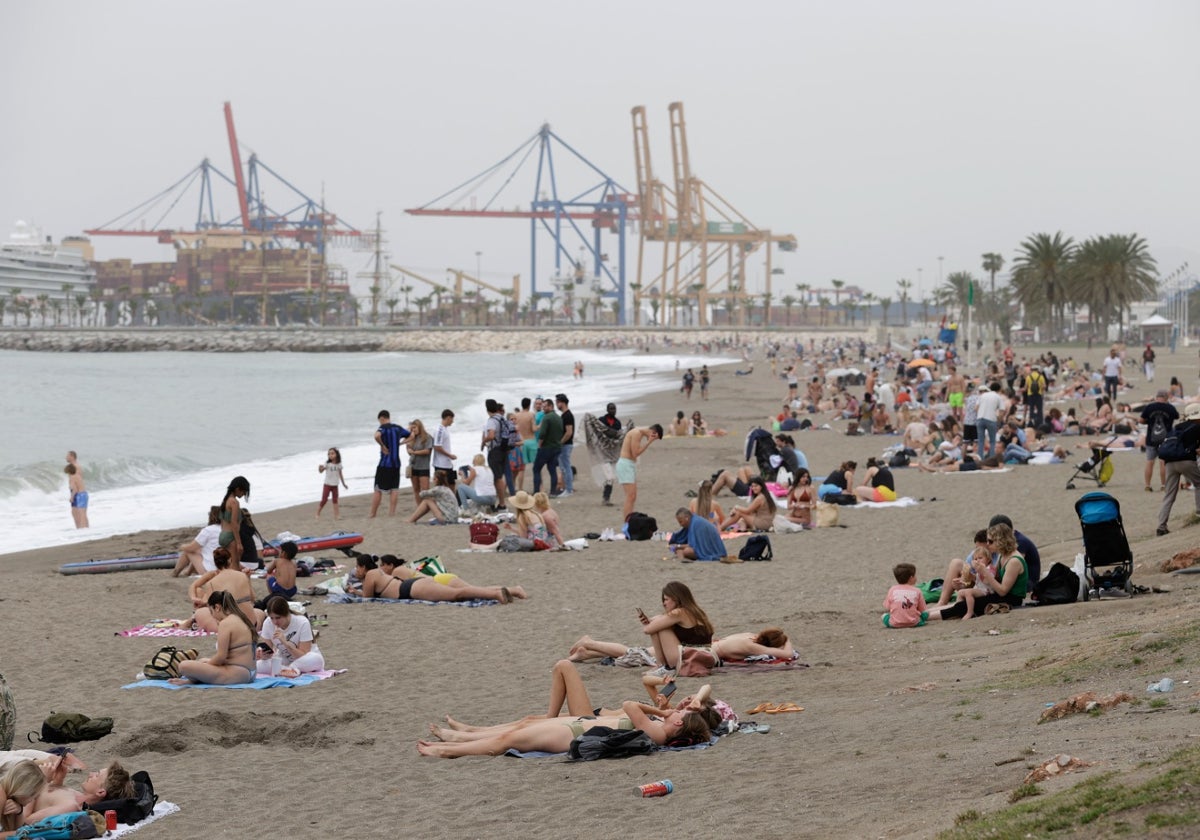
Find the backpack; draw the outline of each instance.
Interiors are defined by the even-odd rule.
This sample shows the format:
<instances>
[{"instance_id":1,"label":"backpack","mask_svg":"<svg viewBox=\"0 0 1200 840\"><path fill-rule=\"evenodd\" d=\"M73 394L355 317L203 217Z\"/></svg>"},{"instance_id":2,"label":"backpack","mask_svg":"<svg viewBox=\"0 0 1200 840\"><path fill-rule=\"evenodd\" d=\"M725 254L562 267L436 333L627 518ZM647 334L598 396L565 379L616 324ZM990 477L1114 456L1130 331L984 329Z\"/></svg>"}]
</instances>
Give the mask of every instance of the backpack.
<instances>
[{"instance_id":1,"label":"backpack","mask_svg":"<svg viewBox=\"0 0 1200 840\"><path fill-rule=\"evenodd\" d=\"M155 653L144 667L142 671L146 679L157 680L165 680L180 677L179 664L183 661L197 659L199 654L195 649L181 650L173 646L165 646Z\"/></svg>"},{"instance_id":2,"label":"backpack","mask_svg":"<svg viewBox=\"0 0 1200 840\"><path fill-rule=\"evenodd\" d=\"M1162 411L1157 411L1152 414L1151 420L1146 435L1146 446L1158 446L1166 439L1170 432L1169 423L1166 413Z\"/></svg>"},{"instance_id":3,"label":"backpack","mask_svg":"<svg viewBox=\"0 0 1200 840\"><path fill-rule=\"evenodd\" d=\"M608 758L622 758L637 755L646 755L653 751L654 745L650 738L640 730L618 730L603 726L594 726L572 740L568 751L569 759L587 761Z\"/></svg>"},{"instance_id":4,"label":"backpack","mask_svg":"<svg viewBox=\"0 0 1200 840\"><path fill-rule=\"evenodd\" d=\"M501 443L509 449L518 449L522 447L523 443L522 437L513 423L506 418L502 417L498 419L500 426L498 436Z\"/></svg>"},{"instance_id":5,"label":"backpack","mask_svg":"<svg viewBox=\"0 0 1200 840\"><path fill-rule=\"evenodd\" d=\"M246 564L257 564L261 569L263 565L258 554L258 545L265 542L259 533L248 510L242 509L239 533L242 546L242 554L239 562ZM254 541L257 535L259 542Z\"/></svg>"},{"instance_id":6,"label":"backpack","mask_svg":"<svg viewBox=\"0 0 1200 840\"><path fill-rule=\"evenodd\" d=\"M32 825L23 826L12 835L15 838L40 838L44 840L84 840L101 837L106 833L107 827L104 815L92 810L87 810L49 816Z\"/></svg>"},{"instance_id":7,"label":"backpack","mask_svg":"<svg viewBox=\"0 0 1200 840\"><path fill-rule=\"evenodd\" d=\"M15 701L8 685L2 674L0 674L0 751L11 751L15 736L16 716Z\"/></svg>"},{"instance_id":8,"label":"backpack","mask_svg":"<svg viewBox=\"0 0 1200 840\"><path fill-rule=\"evenodd\" d=\"M1079 592L1079 576L1073 570L1061 563L1056 562L1051 567L1045 577L1034 585L1031 596L1039 605L1052 605L1073 603L1077 601Z\"/></svg>"},{"instance_id":9,"label":"backpack","mask_svg":"<svg viewBox=\"0 0 1200 840\"><path fill-rule=\"evenodd\" d=\"M1045 382L1044 376L1039 371L1034 371L1026 378L1026 393L1032 396L1036 396L1043 393Z\"/></svg>"},{"instance_id":10,"label":"backpack","mask_svg":"<svg viewBox=\"0 0 1200 840\"><path fill-rule=\"evenodd\" d=\"M1194 421L1187 421L1177 426L1171 431L1157 448L1158 458L1167 463L1194 460L1197 456L1197 430L1200 425Z\"/></svg>"},{"instance_id":11,"label":"backpack","mask_svg":"<svg viewBox=\"0 0 1200 840\"><path fill-rule=\"evenodd\" d=\"M763 534L757 534L750 537L738 554L739 559L745 561L769 561L773 559L772 547L769 538Z\"/></svg>"},{"instance_id":12,"label":"backpack","mask_svg":"<svg viewBox=\"0 0 1200 840\"><path fill-rule=\"evenodd\" d=\"M657 522L655 518L639 512L634 512L629 515L626 524L628 540L639 541L649 540L658 529Z\"/></svg>"},{"instance_id":13,"label":"backpack","mask_svg":"<svg viewBox=\"0 0 1200 840\"><path fill-rule=\"evenodd\" d=\"M906 467L910 465L911 461L911 457L906 450L900 450L891 456L888 462L888 467Z\"/></svg>"},{"instance_id":14,"label":"backpack","mask_svg":"<svg viewBox=\"0 0 1200 840\"><path fill-rule=\"evenodd\" d=\"M43 721L40 740L47 743L61 744L102 738L110 733L113 727L113 718L107 717L93 719L78 713L52 713ZM31 733L28 737L31 742L34 740Z\"/></svg>"},{"instance_id":15,"label":"backpack","mask_svg":"<svg viewBox=\"0 0 1200 840\"><path fill-rule=\"evenodd\" d=\"M154 791L153 784L148 773L144 771L137 771L132 777L135 795L129 798L106 800L92 806L93 810L103 813L109 810L115 811L119 823L130 825L140 822L150 816L158 799Z\"/></svg>"}]
</instances>

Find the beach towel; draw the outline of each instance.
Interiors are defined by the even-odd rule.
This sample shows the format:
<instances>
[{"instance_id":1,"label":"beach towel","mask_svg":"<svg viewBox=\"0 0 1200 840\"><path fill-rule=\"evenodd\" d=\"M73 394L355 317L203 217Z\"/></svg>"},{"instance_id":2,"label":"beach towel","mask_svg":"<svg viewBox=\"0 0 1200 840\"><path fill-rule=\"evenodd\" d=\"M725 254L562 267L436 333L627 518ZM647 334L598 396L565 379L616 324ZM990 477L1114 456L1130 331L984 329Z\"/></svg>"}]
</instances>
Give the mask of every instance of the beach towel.
<instances>
[{"instance_id":1,"label":"beach towel","mask_svg":"<svg viewBox=\"0 0 1200 840\"><path fill-rule=\"evenodd\" d=\"M1014 467L1012 465L997 469L986 470L982 469L970 470L964 472L960 471L956 471L942 474L949 475L987 475L1007 473L1013 471Z\"/></svg>"},{"instance_id":2,"label":"beach towel","mask_svg":"<svg viewBox=\"0 0 1200 840\"><path fill-rule=\"evenodd\" d=\"M120 631L114 634L123 637L202 637L216 634L203 630L193 630L176 627L170 620L153 620L143 625Z\"/></svg>"},{"instance_id":3,"label":"beach towel","mask_svg":"<svg viewBox=\"0 0 1200 840\"><path fill-rule=\"evenodd\" d=\"M514 749L509 749L503 755L519 758L534 758L563 757L569 756L567 752L561 752L557 753L541 751L534 751L524 752ZM719 737L713 736L709 742L685 746L655 746L653 752L668 751L679 751L705 749L717 743Z\"/></svg>"},{"instance_id":4,"label":"beach towel","mask_svg":"<svg viewBox=\"0 0 1200 840\"><path fill-rule=\"evenodd\" d=\"M582 419L586 446L590 457L592 478L598 487L613 481L612 467L618 461L625 432L625 429L611 429L593 414L585 413Z\"/></svg>"},{"instance_id":5,"label":"beach towel","mask_svg":"<svg viewBox=\"0 0 1200 840\"><path fill-rule=\"evenodd\" d=\"M401 600L397 599L378 598L366 599L359 596L342 593L330 593L327 598L327 603L347 604L368 603L393 604L440 605L471 607L482 607L498 605L501 601L489 599L477 599L466 601L434 601L414 599Z\"/></svg>"},{"instance_id":6,"label":"beach towel","mask_svg":"<svg viewBox=\"0 0 1200 840\"><path fill-rule=\"evenodd\" d=\"M709 521L697 515L693 515L687 528L686 543L696 552L696 559L704 561L718 560L727 554L721 535L716 526Z\"/></svg>"},{"instance_id":7,"label":"beach towel","mask_svg":"<svg viewBox=\"0 0 1200 840\"><path fill-rule=\"evenodd\" d=\"M345 673L345 669L339 670L327 670L302 674L293 678L258 675L254 682L234 685L220 685L200 684L176 685L163 680L140 680L121 687L125 689L156 687L170 690L191 689L240 689L259 690L271 688L287 688L304 686Z\"/></svg>"},{"instance_id":8,"label":"beach towel","mask_svg":"<svg viewBox=\"0 0 1200 840\"><path fill-rule=\"evenodd\" d=\"M722 660L721 668L724 673L762 673L777 672L783 670L794 670L805 669L811 666L796 659L787 660L764 656L753 656L743 660Z\"/></svg>"},{"instance_id":9,"label":"beach towel","mask_svg":"<svg viewBox=\"0 0 1200 840\"><path fill-rule=\"evenodd\" d=\"M122 837L164 817L177 813L182 809L177 804L161 800L156 803L153 811L148 817L132 825L118 824L117 828L104 835L106 839Z\"/></svg>"},{"instance_id":10,"label":"beach towel","mask_svg":"<svg viewBox=\"0 0 1200 840\"><path fill-rule=\"evenodd\" d=\"M917 505L918 501L911 497L902 497L890 502L875 502L859 501L855 508L874 508L897 507L908 507Z\"/></svg>"}]
</instances>

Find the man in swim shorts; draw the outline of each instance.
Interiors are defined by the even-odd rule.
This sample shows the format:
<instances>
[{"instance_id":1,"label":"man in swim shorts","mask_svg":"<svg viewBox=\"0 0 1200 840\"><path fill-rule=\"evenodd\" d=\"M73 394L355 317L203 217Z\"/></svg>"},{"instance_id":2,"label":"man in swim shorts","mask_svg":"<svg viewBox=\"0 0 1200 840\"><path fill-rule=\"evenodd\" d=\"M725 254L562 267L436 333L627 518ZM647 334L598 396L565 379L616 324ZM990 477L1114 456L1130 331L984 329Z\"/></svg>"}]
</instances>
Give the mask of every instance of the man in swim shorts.
<instances>
[{"instance_id":1,"label":"man in swim shorts","mask_svg":"<svg viewBox=\"0 0 1200 840\"><path fill-rule=\"evenodd\" d=\"M958 372L955 365L949 364L949 375L946 386L948 403L952 414L959 421L963 420L965 402L966 380L964 376Z\"/></svg>"},{"instance_id":2,"label":"man in swim shorts","mask_svg":"<svg viewBox=\"0 0 1200 840\"><path fill-rule=\"evenodd\" d=\"M622 444L621 453L615 468L616 479L621 484L625 494L623 510L623 520L627 519L634 509L637 494L636 477L637 459L653 442L663 437L663 429L658 423L646 428L636 427L631 429L625 434Z\"/></svg>"},{"instance_id":3,"label":"man in swim shorts","mask_svg":"<svg viewBox=\"0 0 1200 840\"><path fill-rule=\"evenodd\" d=\"M389 493L389 515L395 516L397 506L400 475L400 463L399 442L411 434L401 426L391 423L389 410L381 410L377 418L380 424L373 438L380 449L380 458L375 477L374 490L369 517L374 518L380 505L383 493Z\"/></svg>"},{"instance_id":4,"label":"man in swim shorts","mask_svg":"<svg viewBox=\"0 0 1200 840\"><path fill-rule=\"evenodd\" d=\"M89 524L87 512L88 502L88 494L85 488L82 470L77 461L76 451L69 451L66 456L67 466L66 471L69 477L70 507L76 529L88 528Z\"/></svg>"}]
</instances>

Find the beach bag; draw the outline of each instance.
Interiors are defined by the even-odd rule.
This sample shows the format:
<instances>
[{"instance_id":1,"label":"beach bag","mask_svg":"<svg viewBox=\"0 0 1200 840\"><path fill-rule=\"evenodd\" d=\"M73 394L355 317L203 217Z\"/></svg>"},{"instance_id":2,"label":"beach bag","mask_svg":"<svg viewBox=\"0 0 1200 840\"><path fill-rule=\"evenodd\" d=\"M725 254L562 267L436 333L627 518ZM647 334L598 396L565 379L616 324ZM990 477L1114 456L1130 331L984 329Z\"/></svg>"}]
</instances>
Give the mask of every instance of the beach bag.
<instances>
[{"instance_id":1,"label":"beach bag","mask_svg":"<svg viewBox=\"0 0 1200 840\"><path fill-rule=\"evenodd\" d=\"M78 713L52 713L43 721L40 740L47 743L61 744L102 738L110 733L113 727L113 719L109 717L97 718L93 719ZM34 741L31 733L29 740Z\"/></svg>"},{"instance_id":2,"label":"beach bag","mask_svg":"<svg viewBox=\"0 0 1200 840\"><path fill-rule=\"evenodd\" d=\"M164 646L152 656L150 660L142 669L146 679L157 680L165 680L180 677L179 664L184 661L197 659L199 654L195 649L181 650L173 646Z\"/></svg>"},{"instance_id":3,"label":"beach bag","mask_svg":"<svg viewBox=\"0 0 1200 840\"><path fill-rule=\"evenodd\" d=\"M815 509L815 526L819 528L834 527L838 526L839 522L839 507L835 504L827 502L817 502Z\"/></svg>"},{"instance_id":4,"label":"beach bag","mask_svg":"<svg viewBox=\"0 0 1200 840\"><path fill-rule=\"evenodd\" d=\"M906 450L900 450L891 456L888 462L888 467L908 467L910 464L910 456Z\"/></svg>"},{"instance_id":5,"label":"beach bag","mask_svg":"<svg viewBox=\"0 0 1200 840\"><path fill-rule=\"evenodd\" d=\"M499 537L499 529L496 524L488 522L474 522L469 526L470 540L471 544L486 545L491 545L495 543Z\"/></svg>"},{"instance_id":6,"label":"beach bag","mask_svg":"<svg viewBox=\"0 0 1200 840\"><path fill-rule=\"evenodd\" d=\"M518 449L522 447L523 441L519 432L513 423L506 418L500 418L500 432L499 437L503 445L509 449Z\"/></svg>"},{"instance_id":7,"label":"beach bag","mask_svg":"<svg viewBox=\"0 0 1200 840\"><path fill-rule=\"evenodd\" d=\"M649 540L657 530L657 522L655 518L636 511L629 515L626 523L627 535L630 540L637 541Z\"/></svg>"},{"instance_id":8,"label":"beach bag","mask_svg":"<svg viewBox=\"0 0 1200 840\"><path fill-rule=\"evenodd\" d=\"M655 745L646 734L639 730L618 730L603 726L594 726L572 740L568 751L569 759L587 761L608 758L623 758L638 755L646 755L653 751Z\"/></svg>"},{"instance_id":9,"label":"beach bag","mask_svg":"<svg viewBox=\"0 0 1200 840\"><path fill-rule=\"evenodd\" d=\"M107 800L93 804L92 809L101 813L111 810L115 811L119 823L133 825L149 817L153 811L158 798L154 792L153 784L148 773L144 771L137 771L131 778L135 793L134 797Z\"/></svg>"},{"instance_id":10,"label":"beach bag","mask_svg":"<svg viewBox=\"0 0 1200 840\"><path fill-rule=\"evenodd\" d=\"M944 579L940 578L936 578L926 582L919 582L915 585L921 592L927 604L936 604L941 596L944 583Z\"/></svg>"},{"instance_id":11,"label":"beach bag","mask_svg":"<svg viewBox=\"0 0 1200 840\"><path fill-rule=\"evenodd\" d=\"M856 505L858 501L857 496L852 493L843 492L832 494L825 497L824 501L837 505L848 506Z\"/></svg>"},{"instance_id":12,"label":"beach bag","mask_svg":"<svg viewBox=\"0 0 1200 840\"><path fill-rule=\"evenodd\" d=\"M1176 426L1166 437L1157 448L1158 458L1167 463L1195 460L1197 455L1194 431L1197 425L1195 422L1189 421ZM1184 437L1186 433L1190 439L1185 442Z\"/></svg>"},{"instance_id":13,"label":"beach bag","mask_svg":"<svg viewBox=\"0 0 1200 840\"><path fill-rule=\"evenodd\" d=\"M239 534L242 547L241 563L250 565L250 564L262 566L258 549L264 542L255 525L249 511L242 509L241 516Z\"/></svg>"},{"instance_id":14,"label":"beach bag","mask_svg":"<svg viewBox=\"0 0 1200 840\"><path fill-rule=\"evenodd\" d=\"M427 576L434 577L439 574L445 574L446 570L440 561L440 556L431 556L422 558L411 564L411 568L416 572Z\"/></svg>"},{"instance_id":15,"label":"beach bag","mask_svg":"<svg viewBox=\"0 0 1200 840\"><path fill-rule=\"evenodd\" d=\"M739 559L743 561L772 561L773 555L770 540L766 535L759 534L751 536L738 555Z\"/></svg>"},{"instance_id":16,"label":"beach bag","mask_svg":"<svg viewBox=\"0 0 1200 840\"><path fill-rule=\"evenodd\" d=\"M720 663L716 656L708 650L702 648L684 647L678 669L678 676L687 677L702 677L710 675L713 668L718 667Z\"/></svg>"},{"instance_id":17,"label":"beach bag","mask_svg":"<svg viewBox=\"0 0 1200 840\"><path fill-rule=\"evenodd\" d=\"M2 674L0 674L0 751L11 751L15 736L16 714L14 698L8 685Z\"/></svg>"},{"instance_id":18,"label":"beach bag","mask_svg":"<svg viewBox=\"0 0 1200 840\"><path fill-rule=\"evenodd\" d=\"M49 816L32 825L25 826L16 831L13 838L39 838L43 840L85 840L101 837L107 832L106 817L97 811L88 810Z\"/></svg>"},{"instance_id":19,"label":"beach bag","mask_svg":"<svg viewBox=\"0 0 1200 840\"><path fill-rule=\"evenodd\" d=\"M1078 574L1064 564L1056 562L1050 568L1045 577L1034 585L1031 597L1040 605L1050 605L1074 603L1078 600L1080 581Z\"/></svg>"}]
</instances>

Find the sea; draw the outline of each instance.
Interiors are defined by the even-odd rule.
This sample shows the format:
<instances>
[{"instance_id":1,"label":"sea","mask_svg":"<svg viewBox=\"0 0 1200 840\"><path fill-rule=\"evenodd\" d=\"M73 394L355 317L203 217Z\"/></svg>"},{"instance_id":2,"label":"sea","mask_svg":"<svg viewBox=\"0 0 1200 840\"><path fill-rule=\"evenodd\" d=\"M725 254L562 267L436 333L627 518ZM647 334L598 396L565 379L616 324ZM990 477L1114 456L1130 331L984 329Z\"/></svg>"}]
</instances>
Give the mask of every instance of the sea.
<instances>
[{"instance_id":1,"label":"sea","mask_svg":"<svg viewBox=\"0 0 1200 840\"><path fill-rule=\"evenodd\" d=\"M46 353L0 351L0 522L0 555L146 530L204 526L209 506L220 503L230 479L243 474L253 488L245 507L254 513L319 502L322 478L318 470L331 446L341 450L349 494L371 492L378 451L373 439L379 410L386 408L401 426L418 417L432 431L445 407L456 412L451 441L462 465L478 451L486 398L495 398L511 410L522 397L566 393L575 416L603 413L607 401L616 402L621 420L665 423L670 418L645 416L640 398L678 382L679 369L724 361L712 356L637 353L633 350L556 349L521 353ZM89 494L89 528L75 530L69 508L65 456L76 450ZM327 508L320 523L304 523L321 534L337 529ZM572 376L576 361L584 363L583 378Z\"/></svg>"}]
</instances>

